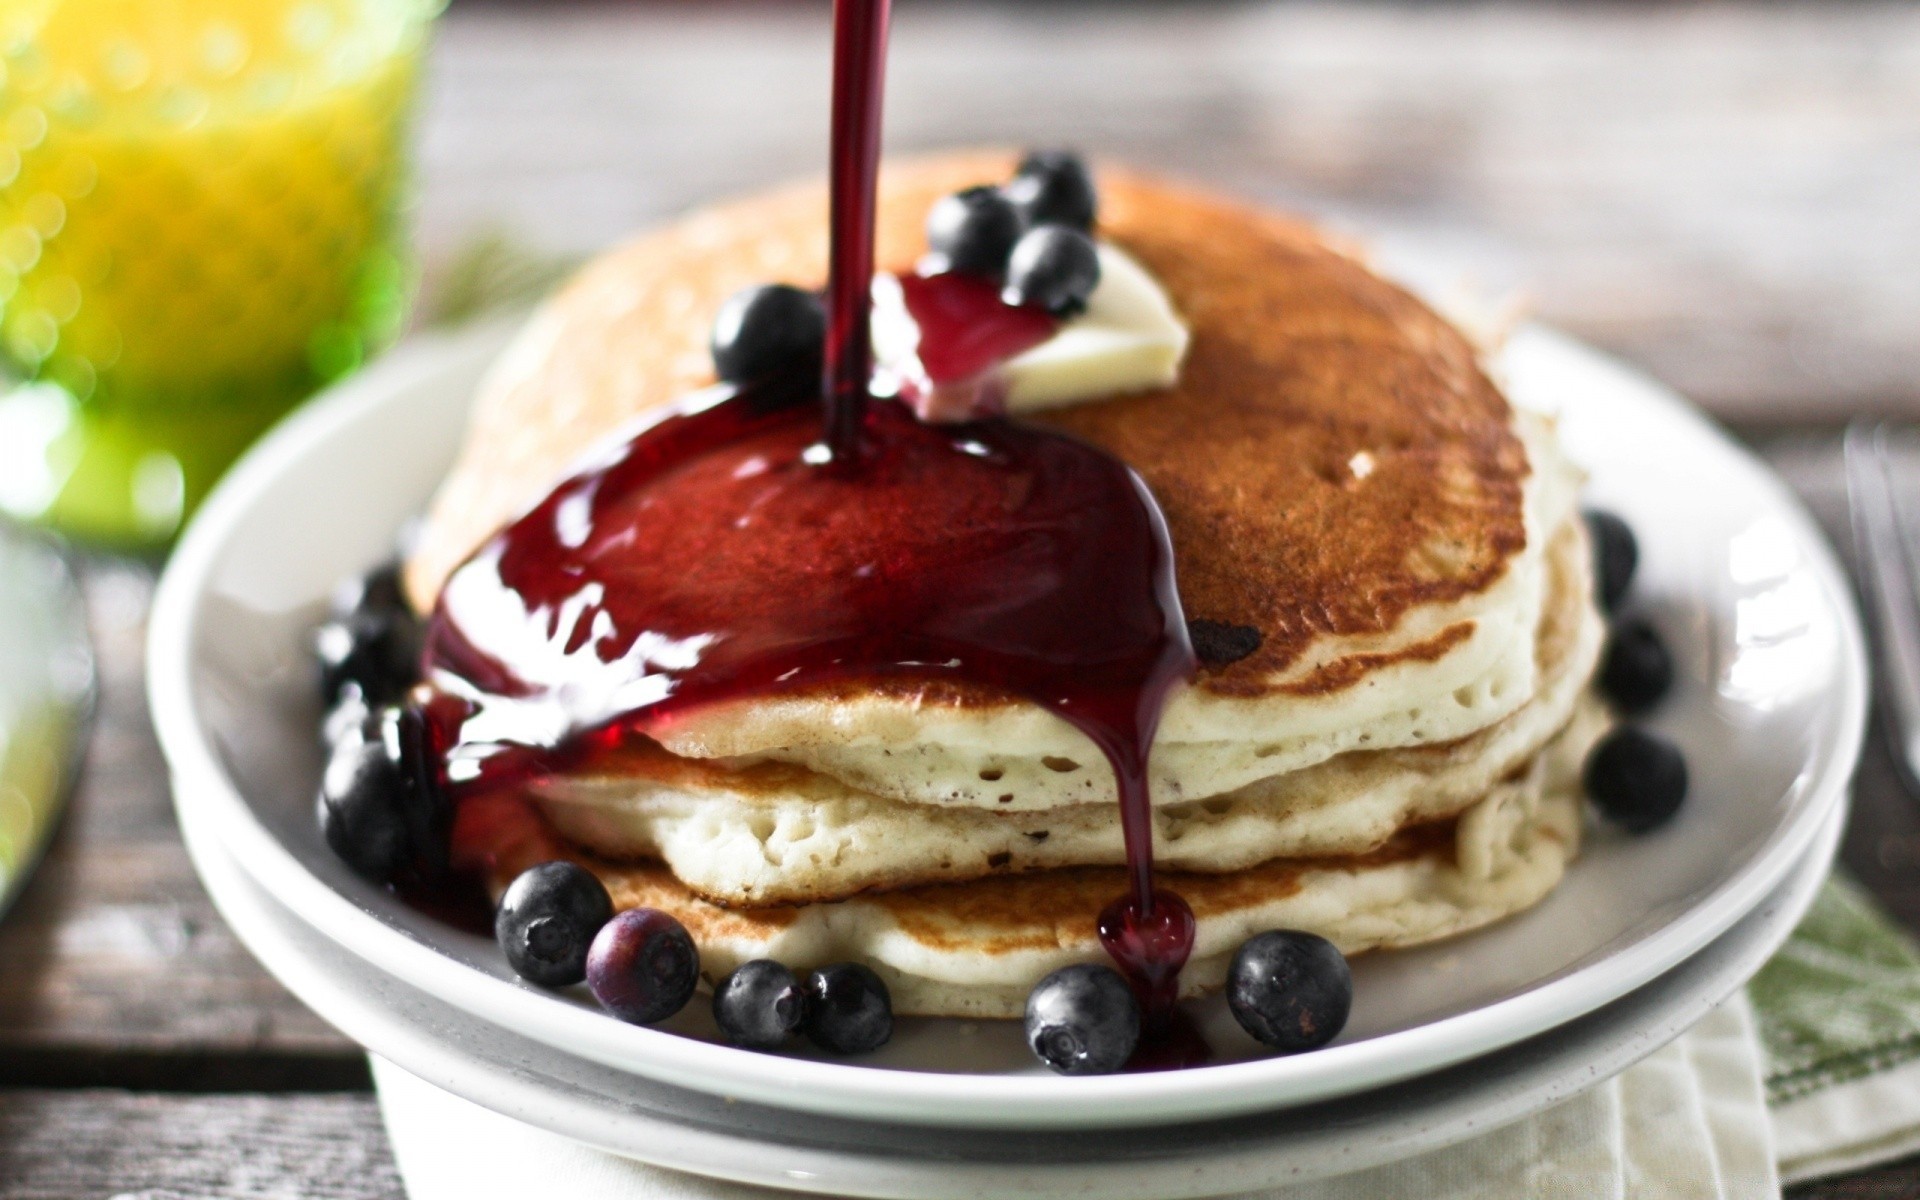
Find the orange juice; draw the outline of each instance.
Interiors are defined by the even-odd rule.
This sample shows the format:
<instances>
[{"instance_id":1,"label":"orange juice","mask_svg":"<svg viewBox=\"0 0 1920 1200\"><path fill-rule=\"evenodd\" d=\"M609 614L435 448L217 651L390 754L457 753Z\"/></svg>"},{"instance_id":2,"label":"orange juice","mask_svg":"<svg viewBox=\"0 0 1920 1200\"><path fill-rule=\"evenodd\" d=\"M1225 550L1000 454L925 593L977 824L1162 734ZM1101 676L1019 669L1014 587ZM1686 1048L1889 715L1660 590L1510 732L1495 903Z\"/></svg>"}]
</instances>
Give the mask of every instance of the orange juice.
<instances>
[{"instance_id":1,"label":"orange juice","mask_svg":"<svg viewBox=\"0 0 1920 1200\"><path fill-rule=\"evenodd\" d=\"M409 277L400 230L405 127L424 35L438 0L8 0L0 17L0 367L11 379L0 405L0 506L100 542L152 545L169 538L197 498L246 443L315 387L353 368L399 330Z\"/></svg>"}]
</instances>

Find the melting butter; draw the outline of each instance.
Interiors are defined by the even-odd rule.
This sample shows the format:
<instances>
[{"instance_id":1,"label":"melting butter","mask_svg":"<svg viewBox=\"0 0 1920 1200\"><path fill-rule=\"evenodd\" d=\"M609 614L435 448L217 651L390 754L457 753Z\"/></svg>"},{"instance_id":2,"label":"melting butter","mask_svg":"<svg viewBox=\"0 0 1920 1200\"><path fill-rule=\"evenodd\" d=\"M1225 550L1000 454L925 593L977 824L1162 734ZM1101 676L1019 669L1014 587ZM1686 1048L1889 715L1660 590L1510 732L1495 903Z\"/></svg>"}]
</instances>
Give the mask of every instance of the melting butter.
<instances>
[{"instance_id":1,"label":"melting butter","mask_svg":"<svg viewBox=\"0 0 1920 1200\"><path fill-rule=\"evenodd\" d=\"M1085 311L1062 323L1050 339L990 369L983 377L939 386L939 397L915 400L924 419L954 420L996 412L1023 413L1168 386L1176 381L1190 335L1156 280L1135 259L1110 243L1097 245L1101 275ZM885 395L927 387L917 357L918 329L906 310L898 279L880 274L874 283L872 327L876 367L876 391Z\"/></svg>"},{"instance_id":2,"label":"melting butter","mask_svg":"<svg viewBox=\"0 0 1920 1200\"><path fill-rule=\"evenodd\" d=\"M1064 323L1052 339L1010 360L1002 369L1007 377L1006 410L1016 413L1057 407L1081 401L1169 386L1176 381L1190 336L1158 282L1131 256L1106 242L1098 244L1101 277L1083 313Z\"/></svg>"}]
</instances>

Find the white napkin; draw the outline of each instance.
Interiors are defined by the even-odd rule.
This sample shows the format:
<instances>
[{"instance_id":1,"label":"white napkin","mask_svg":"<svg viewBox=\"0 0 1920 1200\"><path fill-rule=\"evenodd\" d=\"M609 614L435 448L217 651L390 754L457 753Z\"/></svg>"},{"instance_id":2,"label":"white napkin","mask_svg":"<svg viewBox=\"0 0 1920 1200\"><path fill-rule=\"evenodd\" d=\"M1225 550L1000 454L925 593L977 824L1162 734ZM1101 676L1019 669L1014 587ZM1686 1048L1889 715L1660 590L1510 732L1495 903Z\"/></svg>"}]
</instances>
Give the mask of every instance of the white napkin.
<instances>
[{"instance_id":1,"label":"white napkin","mask_svg":"<svg viewBox=\"0 0 1920 1200\"><path fill-rule=\"evenodd\" d=\"M1767 1200L1780 1196L1774 1142L1762 1082L1762 1055L1750 1005L1738 994L1669 1046L1610 1081L1527 1120L1423 1157L1314 1184L1292 1185L1258 1194L1260 1200L1384 1200L1397 1196L1427 1200L1479 1200L1626 1197L1643 1200ZM471 1200L476 1196L552 1195L574 1200L762 1200L790 1193L701 1179L610 1155L492 1113L375 1058L374 1075L399 1168L412 1200Z\"/></svg>"},{"instance_id":2,"label":"white napkin","mask_svg":"<svg viewBox=\"0 0 1920 1200\"><path fill-rule=\"evenodd\" d=\"M1804 1097L1775 1104L1772 1108L1776 1154L1783 1180L1789 1184L1858 1170L1920 1152L1920 1061L1862 1076Z\"/></svg>"}]
</instances>

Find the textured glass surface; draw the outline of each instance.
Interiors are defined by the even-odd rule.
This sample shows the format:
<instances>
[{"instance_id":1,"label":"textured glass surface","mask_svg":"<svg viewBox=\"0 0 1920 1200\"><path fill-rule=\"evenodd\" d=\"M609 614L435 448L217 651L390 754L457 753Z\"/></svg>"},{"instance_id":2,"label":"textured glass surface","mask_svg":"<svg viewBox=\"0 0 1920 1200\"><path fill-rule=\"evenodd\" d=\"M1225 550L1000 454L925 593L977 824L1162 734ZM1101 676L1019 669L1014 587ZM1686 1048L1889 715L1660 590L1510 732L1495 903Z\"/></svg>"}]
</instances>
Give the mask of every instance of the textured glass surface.
<instances>
[{"instance_id":1,"label":"textured glass surface","mask_svg":"<svg viewBox=\"0 0 1920 1200\"><path fill-rule=\"evenodd\" d=\"M135 544L165 541L218 473L260 430L319 385L352 369L397 332L404 318L410 274L401 230L406 122L423 36L439 0L9 0L0 16L0 365L14 385L0 404L0 507L96 540Z\"/></svg>"}]
</instances>

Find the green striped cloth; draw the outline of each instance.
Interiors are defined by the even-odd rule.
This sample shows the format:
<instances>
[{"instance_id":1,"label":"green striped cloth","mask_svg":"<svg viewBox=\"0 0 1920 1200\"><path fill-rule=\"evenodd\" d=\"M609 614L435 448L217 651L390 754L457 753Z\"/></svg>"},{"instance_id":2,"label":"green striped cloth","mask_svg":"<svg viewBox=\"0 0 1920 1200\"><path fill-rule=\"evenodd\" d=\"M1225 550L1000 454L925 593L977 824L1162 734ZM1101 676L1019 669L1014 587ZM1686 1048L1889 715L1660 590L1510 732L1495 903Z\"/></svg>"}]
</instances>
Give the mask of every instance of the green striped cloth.
<instances>
[{"instance_id":1,"label":"green striped cloth","mask_svg":"<svg viewBox=\"0 0 1920 1200\"><path fill-rule=\"evenodd\" d=\"M1920 950L1854 883L1838 875L1827 884L1793 936L1747 988L1763 1053L1765 1087L1782 1175L1789 1182L1851 1169L1920 1151Z\"/></svg>"}]
</instances>

